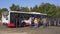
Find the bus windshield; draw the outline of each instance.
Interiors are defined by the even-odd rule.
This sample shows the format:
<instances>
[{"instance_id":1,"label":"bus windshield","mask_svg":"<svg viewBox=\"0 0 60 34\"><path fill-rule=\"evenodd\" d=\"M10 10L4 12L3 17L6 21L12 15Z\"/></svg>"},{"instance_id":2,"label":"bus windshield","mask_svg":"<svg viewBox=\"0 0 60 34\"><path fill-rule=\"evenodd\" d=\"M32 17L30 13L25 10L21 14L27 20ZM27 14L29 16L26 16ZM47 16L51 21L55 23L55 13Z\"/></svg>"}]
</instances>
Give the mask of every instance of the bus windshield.
<instances>
[{"instance_id":1,"label":"bus windshield","mask_svg":"<svg viewBox=\"0 0 60 34\"><path fill-rule=\"evenodd\" d=\"M8 19L8 17L9 11L5 11L3 12L2 13L3 17L7 19Z\"/></svg>"}]
</instances>

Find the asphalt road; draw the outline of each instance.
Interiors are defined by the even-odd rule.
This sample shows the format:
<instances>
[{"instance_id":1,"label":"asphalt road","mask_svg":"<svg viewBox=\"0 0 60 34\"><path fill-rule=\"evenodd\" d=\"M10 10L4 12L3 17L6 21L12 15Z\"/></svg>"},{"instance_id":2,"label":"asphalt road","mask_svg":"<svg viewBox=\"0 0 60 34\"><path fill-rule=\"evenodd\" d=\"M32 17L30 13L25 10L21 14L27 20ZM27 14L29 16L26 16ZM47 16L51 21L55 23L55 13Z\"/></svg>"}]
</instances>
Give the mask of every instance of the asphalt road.
<instances>
[{"instance_id":1,"label":"asphalt road","mask_svg":"<svg viewBox=\"0 0 60 34\"><path fill-rule=\"evenodd\" d=\"M1 24L0 25L0 34L60 34L60 27L52 26L48 26L47 28L43 28L43 26L40 27L36 29L35 30L33 26L32 28L28 27L18 28L8 28L4 26Z\"/></svg>"}]
</instances>

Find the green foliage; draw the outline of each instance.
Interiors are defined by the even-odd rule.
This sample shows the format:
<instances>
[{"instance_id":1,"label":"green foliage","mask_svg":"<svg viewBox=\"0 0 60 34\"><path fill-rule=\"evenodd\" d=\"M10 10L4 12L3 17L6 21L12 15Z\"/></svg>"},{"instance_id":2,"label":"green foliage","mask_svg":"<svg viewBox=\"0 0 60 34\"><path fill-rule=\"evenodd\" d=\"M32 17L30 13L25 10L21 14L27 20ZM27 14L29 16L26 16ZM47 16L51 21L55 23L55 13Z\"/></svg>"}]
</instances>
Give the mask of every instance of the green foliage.
<instances>
[{"instance_id":1,"label":"green foliage","mask_svg":"<svg viewBox=\"0 0 60 34\"><path fill-rule=\"evenodd\" d=\"M20 9L19 5L12 4L12 6L10 8L11 11L20 11Z\"/></svg>"},{"instance_id":2,"label":"green foliage","mask_svg":"<svg viewBox=\"0 0 60 34\"><path fill-rule=\"evenodd\" d=\"M27 7L21 7L21 11L29 12L29 8Z\"/></svg>"},{"instance_id":3,"label":"green foliage","mask_svg":"<svg viewBox=\"0 0 60 34\"><path fill-rule=\"evenodd\" d=\"M35 7L33 7L32 11L34 12L38 12L38 6L36 4Z\"/></svg>"},{"instance_id":4,"label":"green foliage","mask_svg":"<svg viewBox=\"0 0 60 34\"><path fill-rule=\"evenodd\" d=\"M47 13L48 15L49 16L55 17L53 16L55 16L57 11L55 6L51 6Z\"/></svg>"},{"instance_id":5,"label":"green foliage","mask_svg":"<svg viewBox=\"0 0 60 34\"><path fill-rule=\"evenodd\" d=\"M1 16L1 8L0 10L0 18Z\"/></svg>"},{"instance_id":6,"label":"green foliage","mask_svg":"<svg viewBox=\"0 0 60 34\"><path fill-rule=\"evenodd\" d=\"M60 17L60 6L56 6L57 11L55 17Z\"/></svg>"},{"instance_id":7,"label":"green foliage","mask_svg":"<svg viewBox=\"0 0 60 34\"><path fill-rule=\"evenodd\" d=\"M60 6L56 6L52 4L48 3L42 3L42 4L38 6L38 5L33 6L35 7L30 7L30 9L27 7L21 7L18 5L12 4L12 6L10 6L10 10L13 11L19 11L32 12L38 12L47 14L48 16L55 17L60 17ZM3 11L8 11L8 9L7 8L4 8L0 9L0 16Z\"/></svg>"},{"instance_id":8,"label":"green foliage","mask_svg":"<svg viewBox=\"0 0 60 34\"><path fill-rule=\"evenodd\" d=\"M7 11L9 10L7 8L3 8L1 9L0 10L0 19L2 16L2 12Z\"/></svg>"},{"instance_id":9,"label":"green foliage","mask_svg":"<svg viewBox=\"0 0 60 34\"><path fill-rule=\"evenodd\" d=\"M8 9L6 8L2 8L1 11L8 11Z\"/></svg>"},{"instance_id":10,"label":"green foliage","mask_svg":"<svg viewBox=\"0 0 60 34\"><path fill-rule=\"evenodd\" d=\"M52 17L56 14L56 6L52 4L46 3L44 3L40 5L39 8L41 13L45 13L49 16L53 16Z\"/></svg>"}]
</instances>

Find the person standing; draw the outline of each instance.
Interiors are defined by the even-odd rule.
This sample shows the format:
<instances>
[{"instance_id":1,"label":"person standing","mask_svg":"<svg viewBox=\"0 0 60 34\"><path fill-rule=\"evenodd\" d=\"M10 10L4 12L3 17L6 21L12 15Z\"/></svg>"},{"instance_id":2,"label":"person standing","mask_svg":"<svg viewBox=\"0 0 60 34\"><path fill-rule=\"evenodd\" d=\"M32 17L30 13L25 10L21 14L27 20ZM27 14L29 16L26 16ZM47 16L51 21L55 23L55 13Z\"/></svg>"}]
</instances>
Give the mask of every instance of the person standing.
<instances>
[{"instance_id":1,"label":"person standing","mask_svg":"<svg viewBox=\"0 0 60 34\"><path fill-rule=\"evenodd\" d=\"M43 28L45 28L47 25L47 18L46 17L42 19L43 24Z\"/></svg>"}]
</instances>

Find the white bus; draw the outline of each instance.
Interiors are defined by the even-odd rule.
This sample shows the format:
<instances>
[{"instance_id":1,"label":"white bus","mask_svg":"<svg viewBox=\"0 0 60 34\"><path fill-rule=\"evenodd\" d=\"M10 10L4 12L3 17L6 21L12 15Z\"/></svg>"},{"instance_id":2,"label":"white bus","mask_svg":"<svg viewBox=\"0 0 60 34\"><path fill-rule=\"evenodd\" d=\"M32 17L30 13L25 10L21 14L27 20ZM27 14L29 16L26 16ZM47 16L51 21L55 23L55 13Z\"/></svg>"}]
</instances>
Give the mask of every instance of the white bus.
<instances>
[{"instance_id":1,"label":"white bus","mask_svg":"<svg viewBox=\"0 0 60 34\"><path fill-rule=\"evenodd\" d=\"M30 16L33 17L41 18L45 16L47 16L47 14L44 14L36 12L28 12L16 11L4 11L2 14L2 24L7 24L8 27L18 27L25 26L30 24L28 19L29 19ZM25 22L23 24L20 22Z\"/></svg>"}]
</instances>

